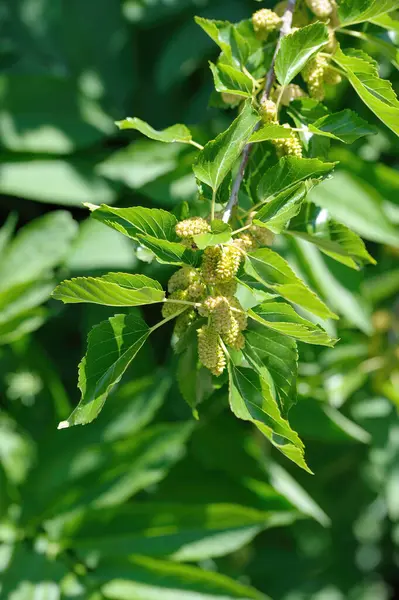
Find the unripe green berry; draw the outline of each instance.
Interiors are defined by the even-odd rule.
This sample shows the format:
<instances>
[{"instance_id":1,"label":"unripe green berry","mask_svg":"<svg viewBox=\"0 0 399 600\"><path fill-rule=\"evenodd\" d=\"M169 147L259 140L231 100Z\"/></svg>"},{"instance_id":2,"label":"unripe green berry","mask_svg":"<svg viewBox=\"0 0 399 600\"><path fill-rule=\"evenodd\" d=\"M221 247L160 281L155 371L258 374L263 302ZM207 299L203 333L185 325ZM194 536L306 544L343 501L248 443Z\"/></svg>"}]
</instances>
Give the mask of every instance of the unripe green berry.
<instances>
[{"instance_id":1,"label":"unripe green berry","mask_svg":"<svg viewBox=\"0 0 399 600\"><path fill-rule=\"evenodd\" d=\"M168 282L168 289L169 293L173 293L177 290L184 290L188 288L191 284L199 280L199 274L197 270L191 267L183 267L174 273L170 278Z\"/></svg>"},{"instance_id":2,"label":"unripe green berry","mask_svg":"<svg viewBox=\"0 0 399 600\"><path fill-rule=\"evenodd\" d=\"M199 359L203 365L209 369L216 377L222 374L226 365L226 360L220 341L218 333L211 327L207 325L205 325L197 330L198 338L198 353Z\"/></svg>"},{"instance_id":3,"label":"unripe green berry","mask_svg":"<svg viewBox=\"0 0 399 600\"><path fill-rule=\"evenodd\" d=\"M237 281L233 280L225 283L220 283L216 286L215 290L218 295L225 296L234 296L237 290Z\"/></svg>"},{"instance_id":4,"label":"unripe green berry","mask_svg":"<svg viewBox=\"0 0 399 600\"><path fill-rule=\"evenodd\" d=\"M174 335L178 338L182 337L190 325L195 321L196 317L196 312L188 308L186 311L178 316L175 323L174 331Z\"/></svg>"},{"instance_id":5,"label":"unripe green berry","mask_svg":"<svg viewBox=\"0 0 399 600\"><path fill-rule=\"evenodd\" d=\"M199 281L194 281L187 289L187 299L190 301L197 302L201 300L206 294L206 286L202 281L198 280Z\"/></svg>"},{"instance_id":6,"label":"unripe green berry","mask_svg":"<svg viewBox=\"0 0 399 600\"><path fill-rule=\"evenodd\" d=\"M309 8L318 18L323 19L327 19L331 15L333 11L333 7L330 0L306 0L306 3Z\"/></svg>"},{"instance_id":7,"label":"unripe green berry","mask_svg":"<svg viewBox=\"0 0 399 600\"><path fill-rule=\"evenodd\" d=\"M324 82L329 85L337 85L341 83L342 79L341 75L330 66L327 66L325 70L324 71Z\"/></svg>"},{"instance_id":8,"label":"unripe green berry","mask_svg":"<svg viewBox=\"0 0 399 600\"><path fill-rule=\"evenodd\" d=\"M258 38L262 40L266 39L269 33L278 29L281 27L282 21L280 17L276 13L271 10L267 9L261 9L252 14L252 22L254 30Z\"/></svg>"},{"instance_id":9,"label":"unripe green berry","mask_svg":"<svg viewBox=\"0 0 399 600\"><path fill-rule=\"evenodd\" d=\"M177 303L169 302L165 302L162 307L162 314L164 318L168 318L178 314L184 309L184 305ZM180 300L187 300L187 290L178 290L169 295L168 299L171 300L175 299Z\"/></svg>"},{"instance_id":10,"label":"unripe green berry","mask_svg":"<svg viewBox=\"0 0 399 600\"><path fill-rule=\"evenodd\" d=\"M307 13L302 4L297 2L295 8L293 16L292 23L293 27L302 27L308 25L309 21ZM274 8L275 13L282 17L286 11L288 3L287 0L283 0L277 4Z\"/></svg>"},{"instance_id":11,"label":"unripe green berry","mask_svg":"<svg viewBox=\"0 0 399 600\"><path fill-rule=\"evenodd\" d=\"M226 333L231 330L233 317L229 302L227 298L223 296L210 296L205 299L198 311L201 316L209 316L212 327L219 333Z\"/></svg>"},{"instance_id":12,"label":"unripe green berry","mask_svg":"<svg viewBox=\"0 0 399 600\"><path fill-rule=\"evenodd\" d=\"M273 243L275 235L267 228L255 225L252 225L250 230L252 234L260 246L269 246Z\"/></svg>"}]
</instances>

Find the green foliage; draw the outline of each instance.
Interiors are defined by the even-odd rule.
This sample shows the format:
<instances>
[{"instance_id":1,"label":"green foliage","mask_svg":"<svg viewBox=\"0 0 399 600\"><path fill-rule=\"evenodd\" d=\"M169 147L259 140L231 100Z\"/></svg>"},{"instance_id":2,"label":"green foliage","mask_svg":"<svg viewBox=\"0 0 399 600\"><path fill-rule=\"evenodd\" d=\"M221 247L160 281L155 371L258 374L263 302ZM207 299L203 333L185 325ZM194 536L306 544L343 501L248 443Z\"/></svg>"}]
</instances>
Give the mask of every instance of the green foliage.
<instances>
[{"instance_id":1,"label":"green foliage","mask_svg":"<svg viewBox=\"0 0 399 600\"><path fill-rule=\"evenodd\" d=\"M399 226L397 158L398 100L397 1L358 0L290 2L293 15L279 4L282 21L270 13L274 3L142 0L99 0L95 7L75 0L18 0L0 10L5 40L0 53L0 129L2 136L0 258L0 598L177 599L291 599L388 600L397 582L395 558L399 513L397 508L399 333L397 311ZM266 37L253 23L250 13L257 9L275 24ZM80 399L76 395L76 367L83 352L78 379ZM72 210L53 210L58 203Z\"/></svg>"}]
</instances>

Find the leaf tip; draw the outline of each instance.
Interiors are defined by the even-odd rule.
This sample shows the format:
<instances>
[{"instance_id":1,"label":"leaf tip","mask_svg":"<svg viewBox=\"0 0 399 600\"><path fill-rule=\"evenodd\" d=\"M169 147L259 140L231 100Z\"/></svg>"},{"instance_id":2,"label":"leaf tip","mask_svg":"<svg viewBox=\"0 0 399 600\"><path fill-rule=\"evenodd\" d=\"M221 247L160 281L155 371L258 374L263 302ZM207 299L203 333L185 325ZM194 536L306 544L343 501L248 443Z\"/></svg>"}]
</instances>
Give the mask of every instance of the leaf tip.
<instances>
[{"instance_id":1,"label":"leaf tip","mask_svg":"<svg viewBox=\"0 0 399 600\"><path fill-rule=\"evenodd\" d=\"M65 429L70 427L71 425L68 420L60 421L57 427L57 430Z\"/></svg>"}]
</instances>

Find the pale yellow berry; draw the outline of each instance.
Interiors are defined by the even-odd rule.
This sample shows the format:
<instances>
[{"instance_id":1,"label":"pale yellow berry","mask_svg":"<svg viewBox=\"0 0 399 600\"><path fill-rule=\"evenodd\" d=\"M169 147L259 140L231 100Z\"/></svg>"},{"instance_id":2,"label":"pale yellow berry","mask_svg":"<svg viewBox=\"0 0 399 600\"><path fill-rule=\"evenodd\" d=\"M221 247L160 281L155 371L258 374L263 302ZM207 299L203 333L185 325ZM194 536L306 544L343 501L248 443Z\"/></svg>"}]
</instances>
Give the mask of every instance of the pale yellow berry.
<instances>
[{"instance_id":1,"label":"pale yellow berry","mask_svg":"<svg viewBox=\"0 0 399 600\"><path fill-rule=\"evenodd\" d=\"M197 302L201 300L206 294L206 286L203 282L198 280L189 285L187 289L187 299L190 301Z\"/></svg>"},{"instance_id":2,"label":"pale yellow berry","mask_svg":"<svg viewBox=\"0 0 399 600\"><path fill-rule=\"evenodd\" d=\"M234 245L239 248L245 252L247 252L251 250L256 249L258 245L257 241L253 235L249 232L243 232L238 238L233 241Z\"/></svg>"},{"instance_id":3,"label":"pale yellow berry","mask_svg":"<svg viewBox=\"0 0 399 600\"><path fill-rule=\"evenodd\" d=\"M324 99L325 95L324 84L324 73L328 65L326 58L319 53L312 59L308 63L302 71L302 77L307 83L310 96L320 101Z\"/></svg>"},{"instance_id":4,"label":"pale yellow berry","mask_svg":"<svg viewBox=\"0 0 399 600\"><path fill-rule=\"evenodd\" d=\"M236 297L231 297L228 299L231 308L234 309L233 312L234 317L236 320L240 331L247 329L247 316L242 306L239 301Z\"/></svg>"},{"instance_id":5,"label":"pale yellow berry","mask_svg":"<svg viewBox=\"0 0 399 600\"><path fill-rule=\"evenodd\" d=\"M237 320L234 320L234 324L231 328L229 332L223 335L223 340L227 345L232 347L237 350L242 350L245 345L245 339L238 325Z\"/></svg>"},{"instance_id":6,"label":"pale yellow berry","mask_svg":"<svg viewBox=\"0 0 399 600\"><path fill-rule=\"evenodd\" d=\"M299 85L293 84L288 84L283 90L281 94L282 86L277 86L273 93L273 100L277 101L279 97L282 105L287 106L293 101L297 99L302 97L306 97L307 95L303 89Z\"/></svg>"},{"instance_id":7,"label":"pale yellow berry","mask_svg":"<svg viewBox=\"0 0 399 600\"><path fill-rule=\"evenodd\" d=\"M196 313L193 309L188 309L183 313L178 316L175 323L174 331L174 335L179 338L183 336L183 335L190 326L195 321L196 317Z\"/></svg>"},{"instance_id":8,"label":"pale yellow berry","mask_svg":"<svg viewBox=\"0 0 399 600\"><path fill-rule=\"evenodd\" d=\"M216 283L216 269L219 261L222 254L222 250L220 246L212 246L206 248L203 255L202 259L201 270L201 274L204 281L209 284L213 284Z\"/></svg>"},{"instance_id":9,"label":"pale yellow berry","mask_svg":"<svg viewBox=\"0 0 399 600\"><path fill-rule=\"evenodd\" d=\"M198 234L205 233L210 231L210 224L204 219L200 217L191 217L177 223L175 228L176 234L180 237L187 240L191 240L193 236Z\"/></svg>"},{"instance_id":10,"label":"pale yellow berry","mask_svg":"<svg viewBox=\"0 0 399 600\"><path fill-rule=\"evenodd\" d=\"M240 249L233 245L227 245L222 248L222 252L216 267L216 283L220 283L227 282L236 277L243 255Z\"/></svg>"},{"instance_id":11,"label":"pale yellow berry","mask_svg":"<svg viewBox=\"0 0 399 600\"><path fill-rule=\"evenodd\" d=\"M261 117L263 122L268 123L277 123L277 109L276 105L274 101L266 98L262 98L260 102L259 109L259 113Z\"/></svg>"},{"instance_id":12,"label":"pale yellow berry","mask_svg":"<svg viewBox=\"0 0 399 600\"><path fill-rule=\"evenodd\" d=\"M310 9L318 18L322 19L326 19L331 16L333 11L333 7L330 0L305 0L307 5Z\"/></svg>"},{"instance_id":13,"label":"pale yellow berry","mask_svg":"<svg viewBox=\"0 0 399 600\"><path fill-rule=\"evenodd\" d=\"M230 305L228 299L223 296L208 296L198 310L202 316L209 316L212 327L219 333L226 333L231 329L233 317Z\"/></svg>"},{"instance_id":14,"label":"pale yellow berry","mask_svg":"<svg viewBox=\"0 0 399 600\"><path fill-rule=\"evenodd\" d=\"M218 333L211 327L207 325L205 325L197 330L198 338L198 353L199 359L203 365L209 369L216 377L222 374L226 365L226 360L220 341Z\"/></svg>"},{"instance_id":15,"label":"pale yellow berry","mask_svg":"<svg viewBox=\"0 0 399 600\"><path fill-rule=\"evenodd\" d=\"M262 40L266 39L269 33L278 29L281 27L282 21L280 17L276 13L271 10L267 9L261 9L252 14L252 22L254 30L258 38Z\"/></svg>"},{"instance_id":16,"label":"pale yellow berry","mask_svg":"<svg viewBox=\"0 0 399 600\"><path fill-rule=\"evenodd\" d=\"M271 141L275 145L278 156L281 157L287 155L291 155L300 158L302 157L302 146L298 137L296 133L292 132L290 138L278 138ZM286 128L290 128L289 124L282 125Z\"/></svg>"},{"instance_id":17,"label":"pale yellow berry","mask_svg":"<svg viewBox=\"0 0 399 600\"><path fill-rule=\"evenodd\" d=\"M182 303L165 302L162 307L162 314L164 318L168 318L172 316L180 313L185 307ZM168 300L178 299L176 300L187 301L187 290L178 290L169 295Z\"/></svg>"}]
</instances>

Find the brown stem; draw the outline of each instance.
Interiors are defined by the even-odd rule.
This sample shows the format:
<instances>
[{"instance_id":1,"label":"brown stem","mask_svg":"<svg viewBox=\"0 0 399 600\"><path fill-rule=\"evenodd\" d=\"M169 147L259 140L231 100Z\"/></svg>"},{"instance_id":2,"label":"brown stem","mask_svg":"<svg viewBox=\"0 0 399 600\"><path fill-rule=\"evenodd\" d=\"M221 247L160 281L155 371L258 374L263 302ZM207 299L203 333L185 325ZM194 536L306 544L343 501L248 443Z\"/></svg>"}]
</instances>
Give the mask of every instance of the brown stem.
<instances>
[{"instance_id":1,"label":"brown stem","mask_svg":"<svg viewBox=\"0 0 399 600\"><path fill-rule=\"evenodd\" d=\"M281 43L282 38L290 32L294 9L295 11L296 0L288 0L287 6L282 19L283 22L278 40L271 64L266 76L265 86L262 95L261 101L269 97L275 78L275 73L274 68L276 59ZM223 215L222 220L227 223L230 219L234 208L238 202L238 195L252 148L252 144L247 144L243 151L240 164L239 169L234 182L229 200ZM256 131L261 126L259 121L253 130Z\"/></svg>"}]
</instances>

